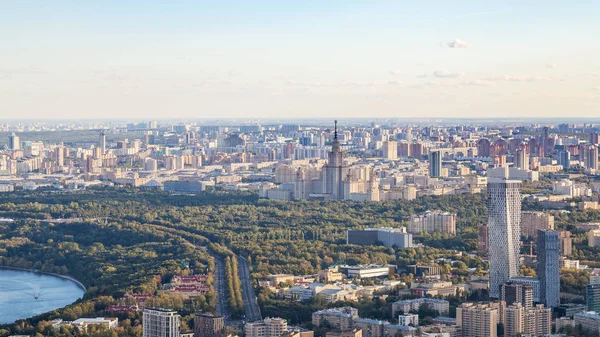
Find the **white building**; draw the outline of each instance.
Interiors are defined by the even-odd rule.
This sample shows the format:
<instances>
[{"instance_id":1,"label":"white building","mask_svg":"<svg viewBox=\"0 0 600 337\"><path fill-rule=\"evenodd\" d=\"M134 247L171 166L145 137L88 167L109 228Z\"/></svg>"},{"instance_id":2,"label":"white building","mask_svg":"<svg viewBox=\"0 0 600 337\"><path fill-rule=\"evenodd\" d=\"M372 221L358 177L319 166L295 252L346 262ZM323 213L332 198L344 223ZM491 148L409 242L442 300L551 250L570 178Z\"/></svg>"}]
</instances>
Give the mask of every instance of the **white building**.
<instances>
[{"instance_id":1,"label":"white building","mask_svg":"<svg viewBox=\"0 0 600 337\"><path fill-rule=\"evenodd\" d=\"M419 319L418 314L402 314L404 315L399 315L398 319L399 321L398 325L406 326L410 326L417 327L419 324Z\"/></svg>"},{"instance_id":2,"label":"white building","mask_svg":"<svg viewBox=\"0 0 600 337\"><path fill-rule=\"evenodd\" d=\"M520 190L521 182L513 180L490 179L487 186L488 196L488 220L490 292L490 298L499 298L500 285L508 281L512 277L518 277L520 268L520 243L521 199Z\"/></svg>"},{"instance_id":3,"label":"white building","mask_svg":"<svg viewBox=\"0 0 600 337\"><path fill-rule=\"evenodd\" d=\"M143 313L143 337L180 337L180 315L175 311L167 309L155 308L146 308Z\"/></svg>"}]
</instances>

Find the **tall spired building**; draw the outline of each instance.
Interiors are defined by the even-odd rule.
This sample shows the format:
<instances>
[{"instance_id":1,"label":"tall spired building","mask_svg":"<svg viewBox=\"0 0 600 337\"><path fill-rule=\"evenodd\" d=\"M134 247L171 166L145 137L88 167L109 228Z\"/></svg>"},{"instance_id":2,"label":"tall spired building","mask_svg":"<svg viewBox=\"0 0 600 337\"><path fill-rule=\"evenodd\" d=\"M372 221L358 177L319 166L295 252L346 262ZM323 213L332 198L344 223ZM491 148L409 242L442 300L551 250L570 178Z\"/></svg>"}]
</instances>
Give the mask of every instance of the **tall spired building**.
<instances>
[{"instance_id":1,"label":"tall spired building","mask_svg":"<svg viewBox=\"0 0 600 337\"><path fill-rule=\"evenodd\" d=\"M520 191L521 181L516 180L494 179L490 179L487 186L488 200L488 224L490 287L490 298L499 298L500 286L511 278L519 276L520 227L521 213L521 200Z\"/></svg>"},{"instance_id":2,"label":"tall spired building","mask_svg":"<svg viewBox=\"0 0 600 337\"><path fill-rule=\"evenodd\" d=\"M331 200L344 200L344 187L343 180L348 171L349 167L343 165L343 152L341 149L337 134L337 119L335 123L334 139L332 145L332 150L329 154L328 159L328 164L323 166L323 193L331 195Z\"/></svg>"}]
</instances>

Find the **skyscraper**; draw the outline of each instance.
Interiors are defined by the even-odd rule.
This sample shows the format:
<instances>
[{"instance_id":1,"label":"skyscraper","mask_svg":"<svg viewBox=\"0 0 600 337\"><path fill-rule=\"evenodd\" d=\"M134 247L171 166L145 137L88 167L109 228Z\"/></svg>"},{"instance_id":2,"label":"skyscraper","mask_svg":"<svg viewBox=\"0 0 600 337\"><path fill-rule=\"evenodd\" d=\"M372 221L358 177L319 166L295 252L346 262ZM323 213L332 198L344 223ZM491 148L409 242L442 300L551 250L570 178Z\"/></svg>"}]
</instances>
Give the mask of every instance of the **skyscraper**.
<instances>
[{"instance_id":1,"label":"skyscraper","mask_svg":"<svg viewBox=\"0 0 600 337\"><path fill-rule=\"evenodd\" d=\"M508 281L511 277L515 277L519 276L520 229L521 211L520 181L499 179L490 179L487 186L488 200L488 230L489 244L490 298L499 298L500 285Z\"/></svg>"},{"instance_id":2,"label":"skyscraper","mask_svg":"<svg viewBox=\"0 0 600 337\"><path fill-rule=\"evenodd\" d=\"M441 152L432 150L429 155L430 165L430 177L441 177L442 173L442 167Z\"/></svg>"},{"instance_id":3,"label":"skyscraper","mask_svg":"<svg viewBox=\"0 0 600 337\"><path fill-rule=\"evenodd\" d=\"M329 153L328 164L323 167L324 174L323 175L324 180L323 184L324 194L330 194L332 200L342 200L344 196L344 188L343 179L348 170L348 166L343 166L343 152L340 147L337 132L337 119L335 123L334 139L332 145L332 151Z\"/></svg>"},{"instance_id":4,"label":"skyscraper","mask_svg":"<svg viewBox=\"0 0 600 337\"><path fill-rule=\"evenodd\" d=\"M194 337L219 337L223 336L224 330L224 316L217 316L206 314L196 314L194 321Z\"/></svg>"},{"instance_id":5,"label":"skyscraper","mask_svg":"<svg viewBox=\"0 0 600 337\"><path fill-rule=\"evenodd\" d=\"M515 162L515 167L520 169L529 170L529 157L526 152L525 149L520 149L516 151L516 152L514 160Z\"/></svg>"},{"instance_id":6,"label":"skyscraper","mask_svg":"<svg viewBox=\"0 0 600 337\"><path fill-rule=\"evenodd\" d=\"M12 133L9 137L8 141L8 145L9 149L13 151L20 150L21 146L19 137L14 133Z\"/></svg>"},{"instance_id":7,"label":"skyscraper","mask_svg":"<svg viewBox=\"0 0 600 337\"><path fill-rule=\"evenodd\" d=\"M600 312L600 284L589 284L587 285L586 286L586 295L585 293L586 302L587 306L590 311Z\"/></svg>"},{"instance_id":8,"label":"skyscraper","mask_svg":"<svg viewBox=\"0 0 600 337\"><path fill-rule=\"evenodd\" d=\"M397 142L393 141L385 141L382 148L383 152L383 157L386 159L397 159L398 155L397 144Z\"/></svg>"},{"instance_id":9,"label":"skyscraper","mask_svg":"<svg viewBox=\"0 0 600 337\"><path fill-rule=\"evenodd\" d=\"M596 145L592 145L587 148L585 155L585 165L588 169L593 171L597 171L599 166L598 161L598 148Z\"/></svg>"},{"instance_id":10,"label":"skyscraper","mask_svg":"<svg viewBox=\"0 0 600 337\"><path fill-rule=\"evenodd\" d=\"M106 152L106 132L103 130L101 130L99 137L99 141L98 146L101 150L102 154Z\"/></svg>"},{"instance_id":11,"label":"skyscraper","mask_svg":"<svg viewBox=\"0 0 600 337\"><path fill-rule=\"evenodd\" d=\"M551 230L538 230L537 245L537 273L540 280L540 302L549 308L557 307L560 303L560 288L559 265L559 245L558 232Z\"/></svg>"},{"instance_id":12,"label":"skyscraper","mask_svg":"<svg viewBox=\"0 0 600 337\"><path fill-rule=\"evenodd\" d=\"M145 308L143 314L143 337L180 337L180 315L175 311L167 309L153 308Z\"/></svg>"},{"instance_id":13,"label":"skyscraper","mask_svg":"<svg viewBox=\"0 0 600 337\"><path fill-rule=\"evenodd\" d=\"M559 164L562 165L564 170L568 170L568 169L570 166L570 152L568 151L562 151L559 153L559 157L560 161Z\"/></svg>"}]
</instances>

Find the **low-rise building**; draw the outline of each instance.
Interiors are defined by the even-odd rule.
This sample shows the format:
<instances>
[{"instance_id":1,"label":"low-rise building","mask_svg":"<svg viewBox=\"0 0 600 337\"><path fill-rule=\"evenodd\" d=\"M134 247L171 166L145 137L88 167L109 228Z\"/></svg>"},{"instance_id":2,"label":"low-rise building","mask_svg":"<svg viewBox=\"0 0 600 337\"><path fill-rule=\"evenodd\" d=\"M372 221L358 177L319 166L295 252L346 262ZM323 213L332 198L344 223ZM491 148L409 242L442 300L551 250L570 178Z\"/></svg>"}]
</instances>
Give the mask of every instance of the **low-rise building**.
<instances>
[{"instance_id":1,"label":"low-rise building","mask_svg":"<svg viewBox=\"0 0 600 337\"><path fill-rule=\"evenodd\" d=\"M102 326L109 329L113 329L118 328L118 318L110 317L99 317L95 318L80 318L72 322L71 325L79 328L85 330L91 325L98 326Z\"/></svg>"},{"instance_id":2,"label":"low-rise building","mask_svg":"<svg viewBox=\"0 0 600 337\"><path fill-rule=\"evenodd\" d=\"M352 328L354 319L359 318L358 314L358 310L352 307L343 307L339 308L335 308L322 310L312 313L312 322L313 326L318 327L322 326L323 324L327 324L332 327L336 329L343 330L348 330Z\"/></svg>"},{"instance_id":3,"label":"low-rise building","mask_svg":"<svg viewBox=\"0 0 600 337\"><path fill-rule=\"evenodd\" d=\"M405 300L394 302L392 305L392 314L394 317L397 313L401 312L405 314L414 312L418 311L421 305L426 304L430 306L434 310L438 311L440 315L449 315L449 302L445 300L440 299L428 298L419 298L417 299Z\"/></svg>"}]
</instances>

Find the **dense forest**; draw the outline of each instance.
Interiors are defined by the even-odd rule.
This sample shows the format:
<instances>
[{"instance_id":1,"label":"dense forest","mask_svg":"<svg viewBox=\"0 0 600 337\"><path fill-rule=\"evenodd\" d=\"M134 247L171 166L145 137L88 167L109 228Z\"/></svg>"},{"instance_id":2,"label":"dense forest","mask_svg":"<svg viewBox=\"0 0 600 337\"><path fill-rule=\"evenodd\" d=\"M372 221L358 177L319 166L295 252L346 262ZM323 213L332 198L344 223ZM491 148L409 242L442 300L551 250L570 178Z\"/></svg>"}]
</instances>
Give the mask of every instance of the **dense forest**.
<instances>
[{"instance_id":1,"label":"dense forest","mask_svg":"<svg viewBox=\"0 0 600 337\"><path fill-rule=\"evenodd\" d=\"M443 265L444 270L453 274L453 283L467 280L467 268L486 269L486 262L477 256L477 226L488 221L485 195L428 196L409 201L369 202L277 201L259 199L251 193L213 192L193 196L168 194L160 191L123 188L99 188L68 193L52 191L22 191L0 194L0 218L12 218L14 222L0 224L0 265L12 266L65 274L79 279L88 289L82 300L66 308L10 326L10 330L0 330L0 336L12 333L34 333L42 331L35 325L56 317L67 318L85 315L102 315L105 307L116 302L128 292L153 293L174 274L185 273L182 262L188 262L195 272L212 272L215 264L207 251L225 256L229 305L239 315L243 310L237 270L237 255L247 257L251 264L252 276L256 279L275 273L312 274L333 264L387 263L397 265L400 270L409 264L443 258L458 260L453 266ZM436 233L419 236L415 241L423 243L423 247L398 249L381 246L345 245L345 230L371 227L400 227L412 216L428 210L439 210L457 213L457 235L453 237ZM573 210L569 213L556 213L558 227L568 228L580 220L600 220L599 212ZM180 307L188 323L194 310L214 310L214 293L196 301L181 301ZM320 307L319 303L290 303L289 306L305 305L302 311L284 310L278 311L294 322L301 322L312 307ZM275 313L271 308L284 306L263 289L259 289L259 301L264 314ZM586 275L570 273L563 278L564 286L573 291L578 291ZM360 305L375 318L386 318L379 308L389 304L365 302ZM121 317L131 329L127 334L138 335L139 315L128 314ZM581 247L583 242L578 239L574 254L600 256L600 249ZM397 275L410 282L412 275ZM475 254L457 256L457 251Z\"/></svg>"}]
</instances>

